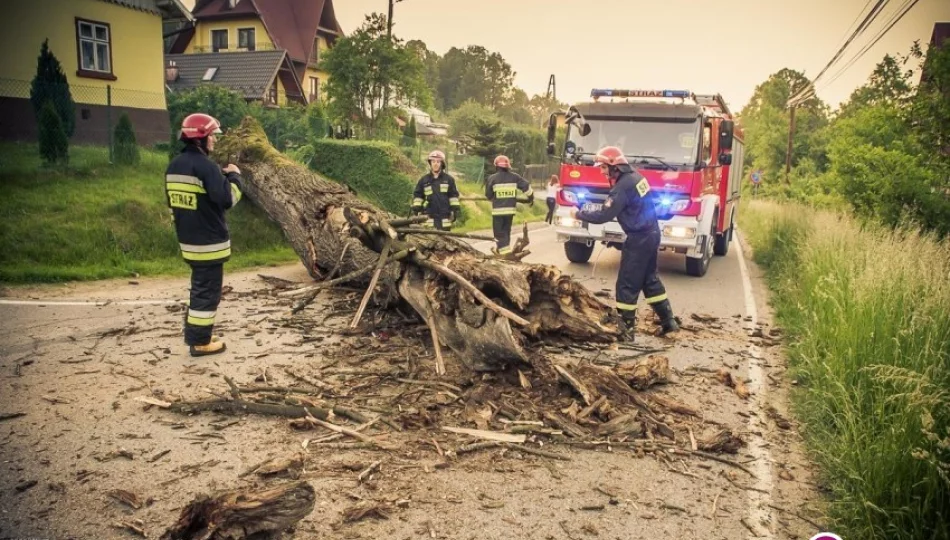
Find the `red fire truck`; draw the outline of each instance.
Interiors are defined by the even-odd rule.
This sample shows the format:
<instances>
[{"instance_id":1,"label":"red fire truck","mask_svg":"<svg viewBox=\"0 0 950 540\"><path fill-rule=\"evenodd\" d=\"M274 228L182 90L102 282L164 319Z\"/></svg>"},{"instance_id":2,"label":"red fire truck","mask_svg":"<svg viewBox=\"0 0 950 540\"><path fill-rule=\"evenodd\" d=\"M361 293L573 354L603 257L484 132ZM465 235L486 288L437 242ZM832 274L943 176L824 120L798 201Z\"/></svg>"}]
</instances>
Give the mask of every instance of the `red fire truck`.
<instances>
[{"instance_id":1,"label":"red fire truck","mask_svg":"<svg viewBox=\"0 0 950 540\"><path fill-rule=\"evenodd\" d=\"M588 263L597 242L619 249L626 237L616 220L599 226L570 218L570 207L600 208L610 189L608 181L593 163L594 154L601 147L611 145L621 148L632 166L647 178L653 191L662 236L660 249L685 255L687 274L694 276L705 276L713 255L726 255L736 222L744 156L741 130L736 126L731 112L720 95L696 95L688 91L596 89L591 92L592 101L576 104L567 111L551 114L548 125L548 154L554 156L559 117L567 131L560 159L559 188L555 221L558 240L564 242L566 257L574 263Z\"/></svg>"}]
</instances>

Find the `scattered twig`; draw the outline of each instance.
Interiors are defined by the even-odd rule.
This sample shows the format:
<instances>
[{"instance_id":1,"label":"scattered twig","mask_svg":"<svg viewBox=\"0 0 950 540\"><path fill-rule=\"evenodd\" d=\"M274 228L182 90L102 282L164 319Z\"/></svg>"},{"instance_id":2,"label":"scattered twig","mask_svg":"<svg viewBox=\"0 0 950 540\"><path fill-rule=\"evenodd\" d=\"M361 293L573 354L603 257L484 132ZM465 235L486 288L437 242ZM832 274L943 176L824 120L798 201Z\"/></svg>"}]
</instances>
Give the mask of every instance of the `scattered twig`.
<instances>
[{"instance_id":1,"label":"scattered twig","mask_svg":"<svg viewBox=\"0 0 950 540\"><path fill-rule=\"evenodd\" d=\"M414 384L434 386L438 386L446 388L456 393L460 394L462 393L462 389L456 386L440 381L430 381L418 380L402 378L396 378L396 381L408 384Z\"/></svg>"},{"instance_id":2,"label":"scattered twig","mask_svg":"<svg viewBox=\"0 0 950 540\"><path fill-rule=\"evenodd\" d=\"M379 468L382 462L383 461L379 460L374 462L362 471L360 473L358 476L358 482L361 483L370 475Z\"/></svg>"},{"instance_id":3,"label":"scattered twig","mask_svg":"<svg viewBox=\"0 0 950 540\"><path fill-rule=\"evenodd\" d=\"M240 389L232 378L226 375L224 378L230 389L231 397L236 400L240 400Z\"/></svg>"},{"instance_id":4,"label":"scattered twig","mask_svg":"<svg viewBox=\"0 0 950 540\"><path fill-rule=\"evenodd\" d=\"M379 255L375 270L357 311L349 327L353 329L357 328L358 324L375 289L380 275L386 264L388 256L390 252L392 244L391 240L387 239Z\"/></svg>"},{"instance_id":5,"label":"scattered twig","mask_svg":"<svg viewBox=\"0 0 950 540\"><path fill-rule=\"evenodd\" d=\"M382 445L373 438L353 430L315 418L309 414L309 410L305 409L308 413L307 421L311 423L357 439L363 442L372 443L378 446Z\"/></svg>"},{"instance_id":6,"label":"scattered twig","mask_svg":"<svg viewBox=\"0 0 950 540\"><path fill-rule=\"evenodd\" d=\"M783 508L773 504L769 503L768 506L774 509L787 514L792 515L811 525L817 530L825 530L825 528L814 521L808 518L801 515L800 513Z\"/></svg>"},{"instance_id":7,"label":"scattered twig","mask_svg":"<svg viewBox=\"0 0 950 540\"><path fill-rule=\"evenodd\" d=\"M26 413L22 412L17 412L13 413L0 413L0 421L4 421L21 417L26 416Z\"/></svg>"},{"instance_id":8,"label":"scattered twig","mask_svg":"<svg viewBox=\"0 0 950 540\"><path fill-rule=\"evenodd\" d=\"M438 330L436 325L431 302L427 297L425 306L427 313L425 319L431 334L436 363L436 373L438 376L442 376L446 373L445 366Z\"/></svg>"},{"instance_id":9,"label":"scattered twig","mask_svg":"<svg viewBox=\"0 0 950 540\"><path fill-rule=\"evenodd\" d=\"M494 237L489 236L438 230L428 229L396 228L396 232L400 234L416 234L433 235L471 239L475 240L494 241Z\"/></svg>"}]
</instances>

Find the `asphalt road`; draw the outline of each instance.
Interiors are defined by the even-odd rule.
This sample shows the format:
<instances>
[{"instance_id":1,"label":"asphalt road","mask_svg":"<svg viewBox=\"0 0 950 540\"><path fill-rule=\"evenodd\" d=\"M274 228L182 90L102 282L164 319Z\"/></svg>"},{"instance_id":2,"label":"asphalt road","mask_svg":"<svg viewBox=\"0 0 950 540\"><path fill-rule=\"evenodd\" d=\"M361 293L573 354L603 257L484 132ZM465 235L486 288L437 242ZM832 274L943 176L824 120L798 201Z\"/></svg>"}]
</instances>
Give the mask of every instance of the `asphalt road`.
<instances>
[{"instance_id":1,"label":"asphalt road","mask_svg":"<svg viewBox=\"0 0 950 540\"><path fill-rule=\"evenodd\" d=\"M474 454L446 468L435 450L416 440L401 453L380 455L357 450L323 455L311 445L308 456L320 506L298 526L299 538L606 538L801 539L818 532L794 514L815 492L793 430L778 429L765 410L773 405L785 414L784 368L777 347L762 349L748 336L752 326L768 319L761 280L747 270L736 241L727 257L716 257L704 278L686 276L683 256L660 254L660 271L675 311L690 328L669 339L641 336L638 343L665 348L677 380L656 391L703 412L691 428L699 440L727 425L748 443L744 450L724 458L744 465L748 472L712 461L672 455L639 455L627 448L591 450L560 448L572 461L558 462L486 452ZM111 525L140 518L152 535L161 530L194 495L237 483L236 474L267 457L299 450L303 437L272 418L250 416L205 442L182 439L213 430L214 415L199 415L183 420L188 429L177 430L174 419L159 411L144 412L135 398L159 388L173 395L207 398L206 387L221 391L221 374L246 382L267 367L291 365L305 373L328 361L318 343L300 347L298 331L265 328L287 310L251 293L265 286L256 276L261 272L294 280L308 279L299 264L280 268L226 273L225 285L233 287L219 311L230 352L205 362L188 358L180 337L181 314L165 308L187 294L187 279L142 279L12 290L0 299L0 413L24 413L0 423L0 538L131 537ZM620 260L619 251L597 247L589 265L569 264L551 226L532 230L529 262L555 265L595 290L613 291ZM340 513L353 502L349 494L358 489L369 501L388 497L415 501L389 520L366 520L339 528ZM367 464L377 459L388 459L376 489L353 488L352 473L337 474L340 459ZM716 380L714 372L724 367L747 381L753 397L745 401ZM156 502L135 512L108 498L108 489L124 488ZM411 437L445 437L436 427ZM117 449L126 449L135 459L110 459ZM691 318L700 312L717 320L705 325ZM139 328L133 335L108 333L132 326ZM149 459L164 448L173 452L153 463ZM558 362L578 362L580 358L560 354ZM332 311L332 305L315 305L310 309ZM187 473L194 464L205 464L200 472ZM492 242L473 242L487 252Z\"/></svg>"}]
</instances>

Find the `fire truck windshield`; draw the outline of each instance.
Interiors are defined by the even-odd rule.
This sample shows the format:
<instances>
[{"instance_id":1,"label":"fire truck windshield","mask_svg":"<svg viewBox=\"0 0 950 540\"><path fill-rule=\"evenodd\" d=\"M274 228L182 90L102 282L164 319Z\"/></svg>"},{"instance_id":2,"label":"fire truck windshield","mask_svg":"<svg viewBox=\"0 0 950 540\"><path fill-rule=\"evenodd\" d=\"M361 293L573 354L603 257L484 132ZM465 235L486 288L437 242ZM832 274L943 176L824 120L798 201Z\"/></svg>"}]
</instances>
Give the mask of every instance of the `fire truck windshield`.
<instances>
[{"instance_id":1,"label":"fire truck windshield","mask_svg":"<svg viewBox=\"0 0 950 540\"><path fill-rule=\"evenodd\" d=\"M586 136L581 136L576 128L569 126L567 141L567 154L573 154L575 160L586 161L584 156L591 156L600 148L606 146L618 146L628 157L641 156L651 156L656 157L644 165L665 168L664 163L683 166L691 166L697 163L700 134L700 124L698 119L673 119L606 117L589 116L585 118L592 131Z\"/></svg>"}]
</instances>

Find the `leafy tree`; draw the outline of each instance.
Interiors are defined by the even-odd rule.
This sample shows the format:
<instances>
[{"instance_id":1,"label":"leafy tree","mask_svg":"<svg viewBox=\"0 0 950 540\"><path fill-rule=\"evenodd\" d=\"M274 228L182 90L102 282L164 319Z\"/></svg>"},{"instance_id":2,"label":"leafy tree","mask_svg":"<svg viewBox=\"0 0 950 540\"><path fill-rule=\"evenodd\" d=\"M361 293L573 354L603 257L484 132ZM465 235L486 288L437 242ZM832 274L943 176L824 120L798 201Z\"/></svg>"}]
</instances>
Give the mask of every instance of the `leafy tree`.
<instances>
[{"instance_id":1,"label":"leafy tree","mask_svg":"<svg viewBox=\"0 0 950 540\"><path fill-rule=\"evenodd\" d=\"M559 101L550 96L534 95L527 105L533 116L533 125L537 127L545 124L551 113L559 111L566 111L569 105Z\"/></svg>"},{"instance_id":2,"label":"leafy tree","mask_svg":"<svg viewBox=\"0 0 950 540\"><path fill-rule=\"evenodd\" d=\"M39 148L41 157L47 165L66 164L68 160L68 138L63 123L52 102L48 100L40 111L38 121Z\"/></svg>"},{"instance_id":3,"label":"leafy tree","mask_svg":"<svg viewBox=\"0 0 950 540\"><path fill-rule=\"evenodd\" d=\"M208 84L200 86L192 90L169 93L167 97L168 107L172 129L177 132L183 119L189 114L201 112L213 116L221 122L224 129L236 127L249 112L249 106L242 96L221 86Z\"/></svg>"},{"instance_id":4,"label":"leafy tree","mask_svg":"<svg viewBox=\"0 0 950 540\"><path fill-rule=\"evenodd\" d=\"M406 43L406 48L414 52L422 63L424 67L426 85L430 90L434 94L436 93L440 82L440 65L441 57L436 53L429 50L424 42L420 40L411 40ZM433 94L434 106L444 110L444 105L441 101L438 96Z\"/></svg>"},{"instance_id":5,"label":"leafy tree","mask_svg":"<svg viewBox=\"0 0 950 540\"><path fill-rule=\"evenodd\" d=\"M60 63L49 48L48 39L43 42L37 62L37 72L31 83L30 97L36 119L40 120L42 110L48 102L52 104L55 111L60 117L62 127L66 135L67 139L73 135L75 127L75 104L71 95L67 79Z\"/></svg>"},{"instance_id":6,"label":"leafy tree","mask_svg":"<svg viewBox=\"0 0 950 540\"><path fill-rule=\"evenodd\" d=\"M389 39L386 33L386 19L377 12L367 16L362 26L350 35L340 39L332 49L326 53L321 64L330 77L326 88L334 109L339 116L360 122L373 134L381 120L386 117L384 97L387 93L394 101L416 106L423 109L431 106L431 95L426 85L425 68L418 55L395 38Z\"/></svg>"},{"instance_id":7,"label":"leafy tree","mask_svg":"<svg viewBox=\"0 0 950 540\"><path fill-rule=\"evenodd\" d=\"M513 88L510 95L509 99L497 109L498 114L505 120L510 123L524 125L534 125L534 116L529 107L530 101L526 93L521 88Z\"/></svg>"},{"instance_id":8,"label":"leafy tree","mask_svg":"<svg viewBox=\"0 0 950 540\"><path fill-rule=\"evenodd\" d=\"M445 110L453 110L469 100L488 106L494 109L500 107L508 101L512 90L515 72L500 54L491 52L481 46L470 46L465 49L451 48L439 62L439 82L437 95Z\"/></svg>"},{"instance_id":9,"label":"leafy tree","mask_svg":"<svg viewBox=\"0 0 950 540\"><path fill-rule=\"evenodd\" d=\"M128 114L123 112L114 131L114 155L115 163L121 165L133 165L139 163L140 159L140 155L133 127Z\"/></svg>"},{"instance_id":10,"label":"leafy tree","mask_svg":"<svg viewBox=\"0 0 950 540\"><path fill-rule=\"evenodd\" d=\"M501 122L500 117L488 106L469 100L448 114L448 123L450 126L450 134L456 138L473 136L477 132L476 125L476 120L482 120L488 122Z\"/></svg>"},{"instance_id":11,"label":"leafy tree","mask_svg":"<svg viewBox=\"0 0 950 540\"><path fill-rule=\"evenodd\" d=\"M487 120L476 118L474 121L474 130L467 144L471 153L483 158L484 166L484 178L486 179L495 172L493 161L496 156L505 152L507 148L503 138L503 124L498 120Z\"/></svg>"},{"instance_id":12,"label":"leafy tree","mask_svg":"<svg viewBox=\"0 0 950 540\"><path fill-rule=\"evenodd\" d=\"M766 178L777 179L783 177L787 150L787 139L789 127L789 112L786 106L788 99L809 83L802 73L789 69L781 69L756 88L750 101L740 113L742 124L746 131L746 161L753 167L763 170ZM823 165L826 159L821 145L817 143L821 129L828 124L828 107L816 96L796 106L796 124L793 136L793 167L800 159L809 158Z\"/></svg>"},{"instance_id":13,"label":"leafy tree","mask_svg":"<svg viewBox=\"0 0 950 540\"><path fill-rule=\"evenodd\" d=\"M911 80L913 70L903 70L902 66L907 64L909 57L904 57L901 61L890 55L886 55L873 71L867 83L853 91L848 101L841 107L838 116L843 117L851 115L858 109L879 104L889 104L899 106L907 103L913 95L913 90Z\"/></svg>"}]
</instances>

